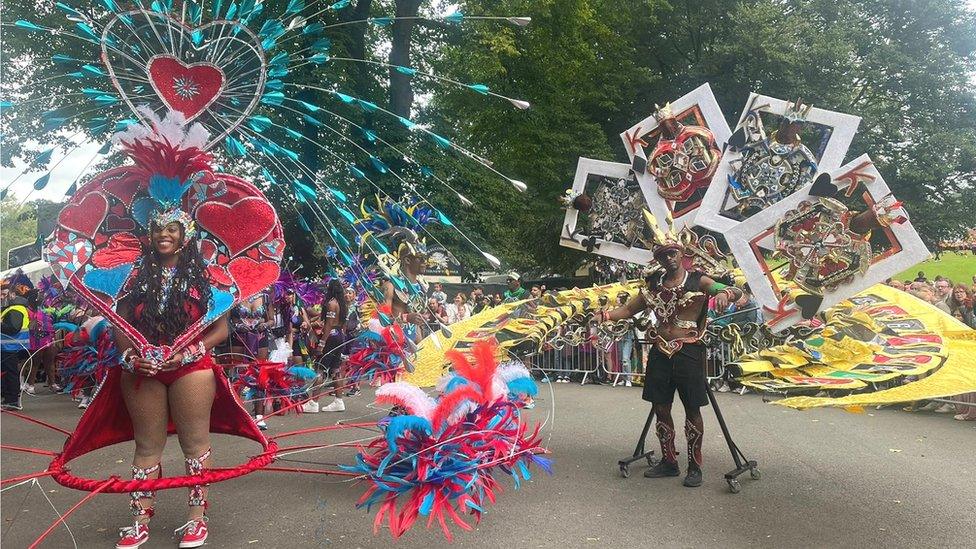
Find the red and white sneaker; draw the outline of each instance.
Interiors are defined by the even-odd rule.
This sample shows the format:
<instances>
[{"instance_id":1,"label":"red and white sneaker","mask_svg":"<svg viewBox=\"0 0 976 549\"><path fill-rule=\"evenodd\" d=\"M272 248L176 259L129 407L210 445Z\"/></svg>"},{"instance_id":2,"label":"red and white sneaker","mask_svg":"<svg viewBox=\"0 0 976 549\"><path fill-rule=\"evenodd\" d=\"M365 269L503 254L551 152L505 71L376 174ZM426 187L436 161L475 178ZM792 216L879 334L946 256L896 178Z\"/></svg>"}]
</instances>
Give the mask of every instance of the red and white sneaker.
<instances>
[{"instance_id":1,"label":"red and white sneaker","mask_svg":"<svg viewBox=\"0 0 976 549\"><path fill-rule=\"evenodd\" d=\"M149 528L146 524L135 523L133 526L121 528L119 534L121 539L117 542L116 549L133 549L139 547L148 541L149 537Z\"/></svg>"},{"instance_id":2,"label":"red and white sneaker","mask_svg":"<svg viewBox=\"0 0 976 549\"><path fill-rule=\"evenodd\" d=\"M208 536L207 517L204 516L197 519L193 519L189 521L174 532L175 536L180 539L178 547L182 549L199 547L205 544Z\"/></svg>"}]
</instances>

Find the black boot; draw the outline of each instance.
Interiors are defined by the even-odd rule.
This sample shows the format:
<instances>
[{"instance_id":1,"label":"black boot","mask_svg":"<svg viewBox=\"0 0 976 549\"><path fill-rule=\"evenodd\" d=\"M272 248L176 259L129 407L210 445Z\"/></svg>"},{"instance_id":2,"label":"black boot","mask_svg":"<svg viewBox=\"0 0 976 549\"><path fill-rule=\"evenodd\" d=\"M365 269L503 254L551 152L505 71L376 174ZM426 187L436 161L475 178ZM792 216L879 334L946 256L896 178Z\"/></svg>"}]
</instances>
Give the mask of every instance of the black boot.
<instances>
[{"instance_id":1,"label":"black boot","mask_svg":"<svg viewBox=\"0 0 976 549\"><path fill-rule=\"evenodd\" d=\"M688 472L682 484L687 487L699 487L702 483L702 453L701 451L703 434L701 428L696 425L694 421L686 420L685 430L688 446Z\"/></svg>"},{"instance_id":2,"label":"black boot","mask_svg":"<svg viewBox=\"0 0 976 549\"><path fill-rule=\"evenodd\" d=\"M662 460L654 466L644 472L644 477L648 478L652 478L675 477L680 475L680 471L677 463L665 461Z\"/></svg>"}]
</instances>

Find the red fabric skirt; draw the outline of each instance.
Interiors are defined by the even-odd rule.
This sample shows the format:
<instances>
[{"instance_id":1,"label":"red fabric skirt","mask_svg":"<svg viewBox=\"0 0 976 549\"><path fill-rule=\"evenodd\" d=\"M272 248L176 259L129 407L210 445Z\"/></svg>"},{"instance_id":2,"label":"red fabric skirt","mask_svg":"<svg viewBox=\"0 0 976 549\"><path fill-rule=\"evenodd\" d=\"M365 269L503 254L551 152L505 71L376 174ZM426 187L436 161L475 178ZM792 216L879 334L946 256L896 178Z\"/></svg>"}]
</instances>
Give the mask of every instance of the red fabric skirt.
<instances>
[{"instance_id":1,"label":"red fabric skirt","mask_svg":"<svg viewBox=\"0 0 976 549\"><path fill-rule=\"evenodd\" d=\"M120 368L113 368L108 373L95 398L83 415L76 428L66 441L59 462L65 463L79 456L110 445L133 440L133 429L130 416L122 396L120 381L122 372ZM216 395L211 411L210 432L240 436L254 440L267 449L268 442L232 390L222 368L208 356L199 361L173 373L196 371L209 368L213 370L216 381ZM168 435L177 433L171 417L168 422Z\"/></svg>"}]
</instances>

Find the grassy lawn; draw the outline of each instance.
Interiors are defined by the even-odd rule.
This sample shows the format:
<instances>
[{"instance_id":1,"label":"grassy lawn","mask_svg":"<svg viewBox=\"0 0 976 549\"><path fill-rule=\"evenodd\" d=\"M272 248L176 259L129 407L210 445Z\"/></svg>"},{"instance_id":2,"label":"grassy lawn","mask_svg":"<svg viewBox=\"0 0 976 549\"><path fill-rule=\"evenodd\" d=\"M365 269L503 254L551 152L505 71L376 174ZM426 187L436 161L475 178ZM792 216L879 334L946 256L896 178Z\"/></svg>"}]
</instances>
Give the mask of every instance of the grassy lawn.
<instances>
[{"instance_id":1,"label":"grassy lawn","mask_svg":"<svg viewBox=\"0 0 976 549\"><path fill-rule=\"evenodd\" d=\"M909 269L894 277L899 280L913 280L917 275L918 271L923 271L926 277L931 281L937 274L951 279L954 283L961 282L972 284L972 275L976 274L976 256L969 253L959 254L950 252L941 254L939 261L932 258Z\"/></svg>"}]
</instances>

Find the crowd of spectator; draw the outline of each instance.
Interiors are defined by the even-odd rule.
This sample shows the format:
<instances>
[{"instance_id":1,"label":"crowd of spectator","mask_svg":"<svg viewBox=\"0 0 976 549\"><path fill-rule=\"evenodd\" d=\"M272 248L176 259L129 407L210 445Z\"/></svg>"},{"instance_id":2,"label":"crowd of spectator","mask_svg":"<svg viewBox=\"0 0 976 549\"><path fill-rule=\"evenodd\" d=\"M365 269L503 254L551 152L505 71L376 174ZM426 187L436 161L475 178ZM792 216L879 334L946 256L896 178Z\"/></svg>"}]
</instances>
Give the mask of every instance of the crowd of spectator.
<instances>
[{"instance_id":1,"label":"crowd of spectator","mask_svg":"<svg viewBox=\"0 0 976 549\"><path fill-rule=\"evenodd\" d=\"M945 276L937 275L930 281L923 271L918 271L915 280L907 280L887 279L886 284L894 288L904 291L949 314L971 328L976 328L976 315L974 315L974 296L976 296L976 274L972 275L971 280L964 282L955 282ZM933 411L937 413L954 414L955 419L965 421L976 421L976 407L967 404L976 404L976 393L968 393L952 397L951 401L963 403L955 405L939 401L918 402L904 408L909 411Z\"/></svg>"},{"instance_id":2,"label":"crowd of spectator","mask_svg":"<svg viewBox=\"0 0 976 549\"><path fill-rule=\"evenodd\" d=\"M974 296L976 296L976 274L972 275L971 280L956 282L946 277L939 275L929 280L923 271L919 271L914 280L907 280L887 279L886 284L892 287L906 292L926 302L951 315L971 328L976 328L976 315L974 315Z\"/></svg>"}]
</instances>

